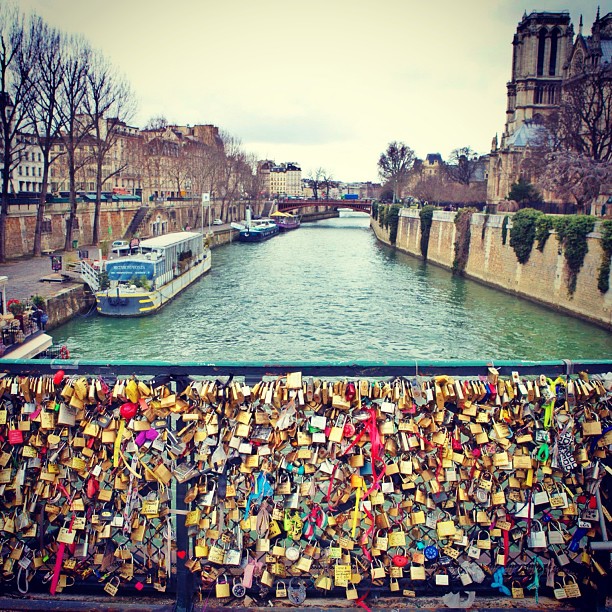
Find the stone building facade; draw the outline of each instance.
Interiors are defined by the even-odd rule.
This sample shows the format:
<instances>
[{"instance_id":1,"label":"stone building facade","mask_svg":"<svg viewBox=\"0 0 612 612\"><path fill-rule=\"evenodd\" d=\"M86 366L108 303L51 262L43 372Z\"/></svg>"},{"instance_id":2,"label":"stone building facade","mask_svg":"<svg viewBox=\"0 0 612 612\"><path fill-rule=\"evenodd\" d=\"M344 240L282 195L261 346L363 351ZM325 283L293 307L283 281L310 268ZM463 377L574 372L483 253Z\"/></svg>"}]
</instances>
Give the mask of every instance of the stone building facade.
<instances>
[{"instance_id":1,"label":"stone building facade","mask_svg":"<svg viewBox=\"0 0 612 612\"><path fill-rule=\"evenodd\" d=\"M258 166L258 170L261 186L261 192L269 197L300 197L303 195L302 190L302 183L301 168L296 162L289 162L277 164L270 160L260 161Z\"/></svg>"},{"instance_id":2,"label":"stone building facade","mask_svg":"<svg viewBox=\"0 0 612 612\"><path fill-rule=\"evenodd\" d=\"M506 199L513 183L522 177L537 186L537 176L533 175L526 158L530 148L539 142L543 135L542 123L552 114L559 110L565 84L588 66L603 65L607 62L612 62L612 12L600 18L599 11L592 27L591 36L583 36L581 16L578 35L574 39L574 30L568 11L555 12L535 12L524 14L513 40L511 80L507 83L507 105L505 126L500 138L496 135L493 140L489 163L489 174L487 186L487 202L496 204ZM558 201L554 194L540 188L546 201Z\"/></svg>"}]
</instances>

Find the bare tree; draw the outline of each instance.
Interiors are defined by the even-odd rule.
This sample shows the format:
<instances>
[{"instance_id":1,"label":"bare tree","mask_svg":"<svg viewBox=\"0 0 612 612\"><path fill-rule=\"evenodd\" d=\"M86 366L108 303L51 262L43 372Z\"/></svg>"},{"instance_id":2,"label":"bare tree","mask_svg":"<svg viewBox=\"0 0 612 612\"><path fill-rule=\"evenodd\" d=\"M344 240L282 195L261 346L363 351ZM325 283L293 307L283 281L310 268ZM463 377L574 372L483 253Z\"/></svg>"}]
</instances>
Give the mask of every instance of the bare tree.
<instances>
[{"instance_id":1,"label":"bare tree","mask_svg":"<svg viewBox=\"0 0 612 612\"><path fill-rule=\"evenodd\" d=\"M69 216L66 226L65 251L72 251L72 235L77 213L77 198L76 175L78 171L91 160L90 153L84 149L85 140L91 139L90 134L92 126L91 120L86 111L85 101L87 94L87 78L91 53L90 48L83 38L75 37L65 39L62 48L62 55L65 59L64 76L60 90L61 97L60 112L62 123L62 129L61 138L66 150L66 159L69 182L69 191L70 209Z\"/></svg>"},{"instance_id":2,"label":"bare tree","mask_svg":"<svg viewBox=\"0 0 612 612\"><path fill-rule=\"evenodd\" d=\"M177 197L181 197L185 190L186 183L190 174L189 162L190 154L190 146L184 143L180 143L174 150L174 154L167 158L166 170L170 181L173 187L172 191L176 191Z\"/></svg>"},{"instance_id":3,"label":"bare tree","mask_svg":"<svg viewBox=\"0 0 612 612\"><path fill-rule=\"evenodd\" d=\"M612 161L612 68L607 62L602 65L594 67L585 67L583 72L572 78L564 85L561 98L560 110L557 116L557 132L564 149L576 151L580 156L587 156L595 160Z\"/></svg>"},{"instance_id":4,"label":"bare tree","mask_svg":"<svg viewBox=\"0 0 612 612\"><path fill-rule=\"evenodd\" d=\"M63 78L64 67L60 53L61 47L61 37L60 32L49 26L39 17L33 17L30 28L30 38L36 42L32 95L32 103L29 108L31 126L40 148L43 161L41 191L37 211L33 251L34 256L42 256L42 229L49 178L49 169L55 158L51 155L54 145L60 134L61 122L58 110L60 88Z\"/></svg>"},{"instance_id":5,"label":"bare tree","mask_svg":"<svg viewBox=\"0 0 612 612\"><path fill-rule=\"evenodd\" d=\"M306 179L309 186L313 192L314 199L317 200L319 199L319 190L322 186L323 178L325 174L325 170L319 166L315 171L311 171Z\"/></svg>"},{"instance_id":6,"label":"bare tree","mask_svg":"<svg viewBox=\"0 0 612 612\"><path fill-rule=\"evenodd\" d=\"M478 157L477 153L469 146L464 146L453 150L450 154L447 164L445 164L444 169L449 179L454 182L465 185L469 185L473 179L475 174Z\"/></svg>"},{"instance_id":7,"label":"bare tree","mask_svg":"<svg viewBox=\"0 0 612 612\"><path fill-rule=\"evenodd\" d=\"M134 109L133 100L129 86L125 80L118 75L106 59L99 53L92 53L88 70L86 75L87 93L84 99L84 106L92 127L92 155L95 166L96 192L92 241L94 245L98 245L100 240L100 216L103 186L108 180L126 168L127 160L118 160L113 164L106 164L110 152L120 137L120 126L133 117Z\"/></svg>"},{"instance_id":8,"label":"bare tree","mask_svg":"<svg viewBox=\"0 0 612 612\"><path fill-rule=\"evenodd\" d=\"M258 209L257 205L261 198L261 194L263 187L263 180L261 175L258 171L258 162L256 154L246 154L245 164L248 169L248 173L245 168L245 172L243 180L244 192L254 210Z\"/></svg>"},{"instance_id":9,"label":"bare tree","mask_svg":"<svg viewBox=\"0 0 612 612\"><path fill-rule=\"evenodd\" d=\"M583 66L563 87L559 111L543 120L538 127L537 136L523 164L537 180L538 185L564 201L573 200L579 213L587 213L590 205L600 193L602 186L612 182L612 69L607 63L602 66Z\"/></svg>"},{"instance_id":10,"label":"bare tree","mask_svg":"<svg viewBox=\"0 0 612 612\"><path fill-rule=\"evenodd\" d=\"M220 217L227 221L233 216L233 212L230 206L231 202L237 200L241 194L241 171L242 167L245 162L245 154L242 148L242 144L240 140L226 132L221 131L220 135L223 142L223 151L215 155L216 166L215 195L221 202L221 208Z\"/></svg>"},{"instance_id":11,"label":"bare tree","mask_svg":"<svg viewBox=\"0 0 612 612\"><path fill-rule=\"evenodd\" d=\"M396 201L415 161L415 155L413 150L403 142L392 141L388 146L386 150L381 154L378 162L379 174L382 180L388 182L393 190L393 200Z\"/></svg>"},{"instance_id":12,"label":"bare tree","mask_svg":"<svg viewBox=\"0 0 612 612\"><path fill-rule=\"evenodd\" d=\"M168 122L166 117L162 115L158 115L151 118L145 125L144 130L162 130L168 127Z\"/></svg>"},{"instance_id":13,"label":"bare tree","mask_svg":"<svg viewBox=\"0 0 612 612\"><path fill-rule=\"evenodd\" d=\"M602 185L612 184L612 163L596 159L571 151L552 151L545 155L544 171L540 178L539 183L544 187L564 199L573 198L579 213L587 213L589 204L599 195Z\"/></svg>"},{"instance_id":14,"label":"bare tree","mask_svg":"<svg viewBox=\"0 0 612 612\"><path fill-rule=\"evenodd\" d=\"M25 140L20 137L28 118L27 107L31 100L32 79L31 75L32 65L31 42L27 36L23 15L13 3L0 4L0 150L3 168L2 175L0 217L0 262L6 261L6 232L9 207L9 189L11 173L19 163L22 153L25 148Z\"/></svg>"},{"instance_id":15,"label":"bare tree","mask_svg":"<svg viewBox=\"0 0 612 612\"><path fill-rule=\"evenodd\" d=\"M328 201L331 188L336 188L338 185L337 181L334 180L332 173L325 170L323 170L322 184L325 190L325 197Z\"/></svg>"}]
</instances>

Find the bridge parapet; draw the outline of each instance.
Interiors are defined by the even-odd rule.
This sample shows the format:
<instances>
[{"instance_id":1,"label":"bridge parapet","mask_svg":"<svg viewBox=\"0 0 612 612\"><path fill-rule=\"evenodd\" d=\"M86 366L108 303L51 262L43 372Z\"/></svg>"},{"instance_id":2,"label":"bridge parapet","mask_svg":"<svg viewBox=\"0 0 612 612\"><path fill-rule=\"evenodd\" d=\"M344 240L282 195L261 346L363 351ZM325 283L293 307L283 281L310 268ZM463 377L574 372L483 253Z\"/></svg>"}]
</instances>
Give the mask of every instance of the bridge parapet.
<instances>
[{"instance_id":1,"label":"bridge parapet","mask_svg":"<svg viewBox=\"0 0 612 612\"><path fill-rule=\"evenodd\" d=\"M287 212L311 207L340 208L349 208L355 211L371 213L372 203L370 200L284 200L277 203L278 210L282 212Z\"/></svg>"}]
</instances>

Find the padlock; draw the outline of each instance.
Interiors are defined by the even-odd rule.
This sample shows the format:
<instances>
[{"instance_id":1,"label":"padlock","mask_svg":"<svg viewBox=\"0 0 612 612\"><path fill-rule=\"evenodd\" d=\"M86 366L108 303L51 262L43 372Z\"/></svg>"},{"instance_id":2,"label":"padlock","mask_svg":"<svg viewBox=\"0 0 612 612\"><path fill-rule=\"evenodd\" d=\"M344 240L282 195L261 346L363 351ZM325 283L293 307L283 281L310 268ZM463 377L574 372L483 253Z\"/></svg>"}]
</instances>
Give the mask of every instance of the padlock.
<instances>
[{"instance_id":1,"label":"padlock","mask_svg":"<svg viewBox=\"0 0 612 612\"><path fill-rule=\"evenodd\" d=\"M410 569L410 576L411 580L416 581L421 581L426 579L425 571L425 567L422 565L415 565L411 562Z\"/></svg>"},{"instance_id":2,"label":"padlock","mask_svg":"<svg viewBox=\"0 0 612 612\"><path fill-rule=\"evenodd\" d=\"M531 548L546 548L547 545L546 540L546 533L543 528L541 523L536 520L531 522L531 531L528 537L528 546Z\"/></svg>"},{"instance_id":3,"label":"padlock","mask_svg":"<svg viewBox=\"0 0 612 612\"><path fill-rule=\"evenodd\" d=\"M276 585L275 597L280 599L282 598L286 598L287 596L287 590L285 582L281 581L279 581Z\"/></svg>"},{"instance_id":4,"label":"padlock","mask_svg":"<svg viewBox=\"0 0 612 612\"><path fill-rule=\"evenodd\" d=\"M374 559L372 563L370 572L372 580L378 580L386 577L386 570L384 566L381 561Z\"/></svg>"},{"instance_id":5,"label":"padlock","mask_svg":"<svg viewBox=\"0 0 612 612\"><path fill-rule=\"evenodd\" d=\"M110 579L105 585L103 590L112 596L116 596L120 583L120 578L116 576Z\"/></svg>"},{"instance_id":6,"label":"padlock","mask_svg":"<svg viewBox=\"0 0 612 612\"><path fill-rule=\"evenodd\" d=\"M511 593L513 598L517 599L521 599L525 597L524 590L519 581L515 580L513 580L511 586Z\"/></svg>"},{"instance_id":7,"label":"padlock","mask_svg":"<svg viewBox=\"0 0 612 612\"><path fill-rule=\"evenodd\" d=\"M241 583L239 578L235 577L233 580L232 593L234 597L241 598L245 596L246 590L245 586Z\"/></svg>"},{"instance_id":8,"label":"padlock","mask_svg":"<svg viewBox=\"0 0 612 612\"><path fill-rule=\"evenodd\" d=\"M373 543L374 548L383 551L387 551L388 547L388 542L389 542L387 534L380 528L376 533L374 540L374 545Z\"/></svg>"},{"instance_id":9,"label":"padlock","mask_svg":"<svg viewBox=\"0 0 612 612\"><path fill-rule=\"evenodd\" d=\"M399 549L402 551L393 555L392 560L393 565L400 568L404 567L409 563L409 559L404 549Z\"/></svg>"},{"instance_id":10,"label":"padlock","mask_svg":"<svg viewBox=\"0 0 612 612\"><path fill-rule=\"evenodd\" d=\"M346 596L347 600L355 600L359 598L358 593L355 584L351 583L349 583L346 587Z\"/></svg>"},{"instance_id":11,"label":"padlock","mask_svg":"<svg viewBox=\"0 0 612 612\"><path fill-rule=\"evenodd\" d=\"M306 599L306 590L304 582L300 580L297 584L297 586L294 585L295 578L292 578L289 584L288 589L288 597L290 602L295 605L301 605Z\"/></svg>"},{"instance_id":12,"label":"padlock","mask_svg":"<svg viewBox=\"0 0 612 612\"><path fill-rule=\"evenodd\" d=\"M230 597L230 586L227 578L225 574L221 575L223 576L217 578L215 589L215 593L217 598L225 598Z\"/></svg>"},{"instance_id":13,"label":"padlock","mask_svg":"<svg viewBox=\"0 0 612 612\"><path fill-rule=\"evenodd\" d=\"M436 586L449 586L450 581L449 580L449 575L447 569L443 567L435 573L435 582Z\"/></svg>"}]
</instances>

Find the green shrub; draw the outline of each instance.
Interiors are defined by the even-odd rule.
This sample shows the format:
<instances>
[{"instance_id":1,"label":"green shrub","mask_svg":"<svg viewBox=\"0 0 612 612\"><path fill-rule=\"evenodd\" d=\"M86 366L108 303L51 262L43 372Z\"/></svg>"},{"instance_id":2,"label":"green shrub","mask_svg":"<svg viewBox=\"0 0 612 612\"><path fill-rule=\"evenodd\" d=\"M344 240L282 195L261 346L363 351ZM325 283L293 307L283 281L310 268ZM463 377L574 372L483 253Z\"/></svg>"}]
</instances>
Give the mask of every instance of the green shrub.
<instances>
[{"instance_id":1,"label":"green shrub","mask_svg":"<svg viewBox=\"0 0 612 612\"><path fill-rule=\"evenodd\" d=\"M536 228L535 239L537 242L536 248L541 252L543 252L546 243L551 232L553 228L553 219L549 216L543 215L537 219L536 224Z\"/></svg>"},{"instance_id":2,"label":"green shrub","mask_svg":"<svg viewBox=\"0 0 612 612\"><path fill-rule=\"evenodd\" d=\"M607 220L602 222L601 232L602 236L601 240L602 252L602 261L599 269L598 280L598 288L601 293L606 293L609 289L609 281L610 267L612 256L612 220Z\"/></svg>"},{"instance_id":3,"label":"green shrub","mask_svg":"<svg viewBox=\"0 0 612 612\"><path fill-rule=\"evenodd\" d=\"M595 220L593 217L586 215L570 215L560 218L564 221L554 220L555 228L559 232L558 237L560 245L562 246L568 270L568 279L567 286L570 296L575 292L577 279L578 274L583 264L588 248L587 235L593 231Z\"/></svg>"},{"instance_id":4,"label":"green shrub","mask_svg":"<svg viewBox=\"0 0 612 612\"><path fill-rule=\"evenodd\" d=\"M390 229L389 238L391 244L395 244L396 242L399 223L399 217L400 205L392 205L388 211L388 213L386 216L386 223Z\"/></svg>"},{"instance_id":5,"label":"green shrub","mask_svg":"<svg viewBox=\"0 0 612 612\"><path fill-rule=\"evenodd\" d=\"M543 213L537 210L530 208L526 208L517 212L513 217L512 222L513 224L510 233L510 246L513 248L519 263L524 264L528 261L532 250L536 234L536 223Z\"/></svg>"}]
</instances>

